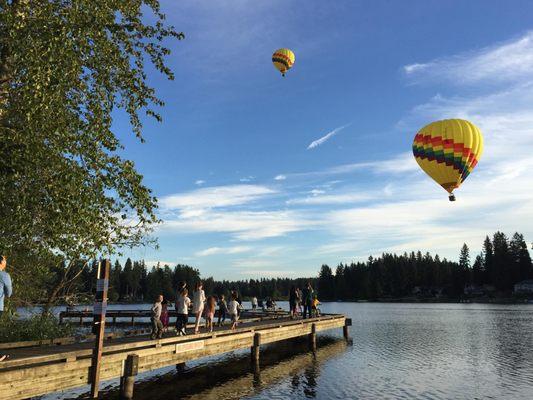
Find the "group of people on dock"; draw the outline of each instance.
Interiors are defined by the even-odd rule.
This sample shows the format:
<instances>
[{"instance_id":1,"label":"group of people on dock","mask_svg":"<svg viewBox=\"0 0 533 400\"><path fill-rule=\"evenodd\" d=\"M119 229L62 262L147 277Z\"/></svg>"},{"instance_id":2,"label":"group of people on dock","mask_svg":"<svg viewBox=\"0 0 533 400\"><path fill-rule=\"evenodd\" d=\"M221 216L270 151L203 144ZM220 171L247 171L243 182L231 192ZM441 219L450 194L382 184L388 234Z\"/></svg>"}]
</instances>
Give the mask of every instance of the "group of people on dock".
<instances>
[{"instance_id":1,"label":"group of people on dock","mask_svg":"<svg viewBox=\"0 0 533 400\"><path fill-rule=\"evenodd\" d=\"M318 317L320 313L318 306L320 303L316 294L309 281L302 291L294 285L292 285L289 293L289 307L291 320L301 314L304 319L307 317Z\"/></svg>"},{"instance_id":2,"label":"group of people on dock","mask_svg":"<svg viewBox=\"0 0 533 400\"><path fill-rule=\"evenodd\" d=\"M175 302L176 318L175 329L178 336L187 335L187 325L190 311L195 316L194 334L199 334L201 318L204 318L206 332L212 332L215 324L215 314L218 306L218 318L217 325L222 326L228 317L231 321L231 330L235 330L238 324L240 313L243 308L241 299L236 289L231 290L229 302L227 302L224 295L210 295L206 297L202 282L197 282L190 299L187 283L182 281L178 284ZM290 318L295 320L300 314L304 318L319 316L319 302L317 296L309 282L302 290L293 285L289 293L289 304ZM160 293L151 308L152 339L161 338L169 325L169 301ZM259 305L264 311L276 309L276 303L269 297L263 301L259 301L254 295L251 300L252 310L256 310Z\"/></svg>"},{"instance_id":3,"label":"group of people on dock","mask_svg":"<svg viewBox=\"0 0 533 400\"><path fill-rule=\"evenodd\" d=\"M218 319L217 323L220 327L224 322L228 316L231 321L231 330L235 330L238 323L240 312L242 309L242 302L236 290L232 290L230 296L230 301L227 302L224 295L217 296L213 295L206 297L202 282L196 283L191 300L186 282L180 282L177 287L175 304L176 314L176 334L180 336L188 334L186 330L190 310L194 314L195 318L194 334L199 334L200 322L203 315L205 322L205 327L207 332L212 332L215 323L214 320L216 308L218 305ZM169 302L163 298L163 295L159 295L152 306L152 313L151 317L152 327L151 339L161 338L164 331L169 323L168 310Z\"/></svg>"}]
</instances>

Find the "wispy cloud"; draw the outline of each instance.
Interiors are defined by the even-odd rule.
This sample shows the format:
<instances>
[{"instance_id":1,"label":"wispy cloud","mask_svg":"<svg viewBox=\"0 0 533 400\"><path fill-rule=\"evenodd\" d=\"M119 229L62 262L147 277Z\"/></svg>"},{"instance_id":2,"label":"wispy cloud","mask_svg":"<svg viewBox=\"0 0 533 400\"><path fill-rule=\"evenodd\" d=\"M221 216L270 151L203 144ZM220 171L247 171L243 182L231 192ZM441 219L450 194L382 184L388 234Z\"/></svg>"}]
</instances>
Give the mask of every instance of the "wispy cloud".
<instances>
[{"instance_id":1,"label":"wispy cloud","mask_svg":"<svg viewBox=\"0 0 533 400\"><path fill-rule=\"evenodd\" d=\"M239 179L239 181L244 183L251 182L255 180L255 176L250 176L252 175L245 177Z\"/></svg>"},{"instance_id":2,"label":"wispy cloud","mask_svg":"<svg viewBox=\"0 0 533 400\"><path fill-rule=\"evenodd\" d=\"M282 175L284 180L291 179L326 178L332 176L347 174L364 171L369 171L376 174L401 174L418 170L418 166L414 160L411 152L404 152L381 160L344 164L334 166L320 170L304 172L287 173ZM331 182L336 183L341 182L336 180Z\"/></svg>"},{"instance_id":3,"label":"wispy cloud","mask_svg":"<svg viewBox=\"0 0 533 400\"><path fill-rule=\"evenodd\" d=\"M215 255L227 255L245 253L251 251L252 248L247 246L235 246L233 247L211 247L201 251L195 253L195 256L200 257L210 256Z\"/></svg>"},{"instance_id":4,"label":"wispy cloud","mask_svg":"<svg viewBox=\"0 0 533 400\"><path fill-rule=\"evenodd\" d=\"M205 184L205 180L196 180L195 183L195 185L200 186L204 184Z\"/></svg>"},{"instance_id":5,"label":"wispy cloud","mask_svg":"<svg viewBox=\"0 0 533 400\"><path fill-rule=\"evenodd\" d=\"M365 192L359 193L348 193L344 194L322 195L316 195L300 198L291 199L286 202L289 205L328 205L340 204L357 203L369 200L378 196Z\"/></svg>"},{"instance_id":6,"label":"wispy cloud","mask_svg":"<svg viewBox=\"0 0 533 400\"><path fill-rule=\"evenodd\" d=\"M240 205L253 201L262 197L276 193L274 190L265 186L255 185L243 185L234 185L211 187L203 188L188 192L165 196L160 199L160 203L163 209L169 210L174 209L196 209L216 208Z\"/></svg>"},{"instance_id":7,"label":"wispy cloud","mask_svg":"<svg viewBox=\"0 0 533 400\"><path fill-rule=\"evenodd\" d=\"M437 80L443 80L455 84L477 84L483 82L494 84L533 78L533 32L527 32L526 34L516 39L484 48L480 50L465 53L444 58L440 58L426 63L416 63L404 66L403 70L406 75L415 82L428 82L433 83Z\"/></svg>"},{"instance_id":8,"label":"wispy cloud","mask_svg":"<svg viewBox=\"0 0 533 400\"><path fill-rule=\"evenodd\" d=\"M177 264L175 263L177 262L172 262L160 260L145 260L145 265L150 268L153 267L160 266L158 267L163 267L166 265L172 267Z\"/></svg>"},{"instance_id":9,"label":"wispy cloud","mask_svg":"<svg viewBox=\"0 0 533 400\"><path fill-rule=\"evenodd\" d=\"M277 175L274 179L274 180L279 181L286 180L286 176L281 174L279 175Z\"/></svg>"},{"instance_id":10,"label":"wispy cloud","mask_svg":"<svg viewBox=\"0 0 533 400\"><path fill-rule=\"evenodd\" d=\"M316 221L309 219L295 211L289 211L278 210L274 211L233 211L219 212L207 211L203 214L192 217L184 217L182 216L165 218L164 222L157 228L160 233L176 232L199 233L226 233L231 235L234 239L247 241L284 236L292 232L311 229L316 225Z\"/></svg>"},{"instance_id":11,"label":"wispy cloud","mask_svg":"<svg viewBox=\"0 0 533 400\"><path fill-rule=\"evenodd\" d=\"M347 124L336 128L329 132L325 135L318 139L310 143L307 148L309 150L317 147L321 145L330 139L338 133L350 125L351 124Z\"/></svg>"}]
</instances>

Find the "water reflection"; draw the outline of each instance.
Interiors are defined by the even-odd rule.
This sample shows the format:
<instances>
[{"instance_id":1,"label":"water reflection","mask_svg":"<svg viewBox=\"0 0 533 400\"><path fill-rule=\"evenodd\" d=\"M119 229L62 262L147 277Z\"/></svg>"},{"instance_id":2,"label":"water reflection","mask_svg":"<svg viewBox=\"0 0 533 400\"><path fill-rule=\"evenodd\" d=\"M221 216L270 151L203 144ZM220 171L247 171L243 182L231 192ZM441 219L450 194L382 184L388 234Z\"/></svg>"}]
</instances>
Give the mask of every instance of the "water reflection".
<instances>
[{"instance_id":1,"label":"water reflection","mask_svg":"<svg viewBox=\"0 0 533 400\"><path fill-rule=\"evenodd\" d=\"M191 364L180 375L170 368L158 371L159 378L147 378L136 385L134 398L156 400L170 399L217 400L240 399L348 399L433 399L437 400L460 399L499 399L512 400L533 399L533 305L427 304L328 303L322 306L322 311L346 314L354 320L351 330L353 345L349 346L342 340L340 330L327 333L338 338L319 337L318 351L313 355L304 339L264 347L261 352L261 369L253 371L248 350ZM119 397L115 390L108 393L107 399Z\"/></svg>"},{"instance_id":2,"label":"water reflection","mask_svg":"<svg viewBox=\"0 0 533 400\"><path fill-rule=\"evenodd\" d=\"M174 371L154 378L137 383L135 387L135 400L176 399L205 400L238 399L256 394L261 399L261 391L266 388L274 387L277 383L290 377L290 384L294 393L303 393L306 398L315 398L317 394L316 388L321 365L346 351L347 343L343 339L327 337L321 337L318 342L318 349L314 353L310 351L307 341L300 339L264 346L261 352L260 368L255 368L250 361L249 351L237 352L218 361L214 360L198 366L188 367L180 373ZM115 389L103 394L103 399L115 399L118 391Z\"/></svg>"}]
</instances>

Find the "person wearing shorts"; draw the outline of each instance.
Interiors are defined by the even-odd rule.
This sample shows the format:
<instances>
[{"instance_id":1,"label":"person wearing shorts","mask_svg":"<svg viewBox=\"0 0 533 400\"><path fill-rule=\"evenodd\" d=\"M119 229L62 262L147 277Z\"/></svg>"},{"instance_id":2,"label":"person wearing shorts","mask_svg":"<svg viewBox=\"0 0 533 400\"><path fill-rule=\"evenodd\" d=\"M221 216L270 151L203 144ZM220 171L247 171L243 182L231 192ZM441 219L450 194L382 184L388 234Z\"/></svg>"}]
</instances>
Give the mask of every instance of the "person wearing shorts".
<instances>
[{"instance_id":1,"label":"person wearing shorts","mask_svg":"<svg viewBox=\"0 0 533 400\"><path fill-rule=\"evenodd\" d=\"M232 324L231 326L231 330L235 330L237 326L239 317L238 311L240 306L238 302L237 301L237 297L236 293L232 293L231 300L228 304L228 312L230 316Z\"/></svg>"}]
</instances>

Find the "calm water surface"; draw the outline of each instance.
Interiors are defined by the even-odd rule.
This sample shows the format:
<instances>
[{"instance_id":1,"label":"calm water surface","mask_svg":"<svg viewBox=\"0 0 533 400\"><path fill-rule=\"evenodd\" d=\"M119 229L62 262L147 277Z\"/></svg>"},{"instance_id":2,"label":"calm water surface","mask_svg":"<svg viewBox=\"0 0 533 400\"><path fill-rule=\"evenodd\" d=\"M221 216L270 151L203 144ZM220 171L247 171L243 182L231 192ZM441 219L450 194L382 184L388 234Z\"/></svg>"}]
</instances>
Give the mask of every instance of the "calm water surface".
<instances>
[{"instance_id":1,"label":"calm water surface","mask_svg":"<svg viewBox=\"0 0 533 400\"><path fill-rule=\"evenodd\" d=\"M342 340L341 330L324 333L319 339L319 348L315 354L310 353L304 340L297 340L265 347L261 353L261 372L254 374L250 368L248 350L188 364L185 371L178 373L171 367L140 376L135 388L135 399L149 400L176 399L303 399L307 398L326 399L533 399L533 305L427 304L328 303L321 306L323 312L343 313L352 318L351 344ZM106 388L105 399L117 398L116 386L111 385ZM72 393L60 397L67 398L72 397Z\"/></svg>"}]
</instances>

